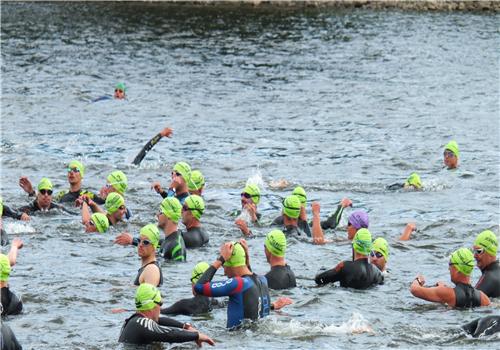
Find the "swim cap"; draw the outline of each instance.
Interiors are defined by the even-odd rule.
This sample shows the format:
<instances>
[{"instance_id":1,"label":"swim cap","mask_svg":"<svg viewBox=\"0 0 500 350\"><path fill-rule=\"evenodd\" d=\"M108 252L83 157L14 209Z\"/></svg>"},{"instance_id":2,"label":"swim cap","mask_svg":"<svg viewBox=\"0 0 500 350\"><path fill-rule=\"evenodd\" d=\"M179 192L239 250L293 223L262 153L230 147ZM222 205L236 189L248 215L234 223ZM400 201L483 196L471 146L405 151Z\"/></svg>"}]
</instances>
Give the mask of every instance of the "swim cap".
<instances>
[{"instance_id":1,"label":"swim cap","mask_svg":"<svg viewBox=\"0 0 500 350\"><path fill-rule=\"evenodd\" d=\"M485 251L489 254L493 256L496 256L498 247L498 241L496 236L493 232L489 230L485 230L478 235L474 243L475 246L479 246L485 249Z\"/></svg>"},{"instance_id":2,"label":"swim cap","mask_svg":"<svg viewBox=\"0 0 500 350\"><path fill-rule=\"evenodd\" d=\"M123 172L118 170L113 172L108 175L107 180L113 187L116 191L123 195L126 191L128 186L128 181L126 176Z\"/></svg>"},{"instance_id":3,"label":"swim cap","mask_svg":"<svg viewBox=\"0 0 500 350\"><path fill-rule=\"evenodd\" d=\"M258 186L254 184L248 184L250 185L246 185L243 191L243 193L246 193L250 195L253 202L257 205L260 201L260 190Z\"/></svg>"},{"instance_id":4,"label":"swim cap","mask_svg":"<svg viewBox=\"0 0 500 350\"><path fill-rule=\"evenodd\" d=\"M302 205L305 205L307 198L305 190L300 186L298 186L293 190L292 195L293 195L297 196L300 200Z\"/></svg>"},{"instance_id":5,"label":"swim cap","mask_svg":"<svg viewBox=\"0 0 500 350\"><path fill-rule=\"evenodd\" d=\"M353 239L352 244L354 251L362 255L369 255L372 247L372 240L371 233L365 228L360 228L356 233Z\"/></svg>"},{"instance_id":6,"label":"swim cap","mask_svg":"<svg viewBox=\"0 0 500 350\"><path fill-rule=\"evenodd\" d=\"M122 90L124 93L127 90L125 84L122 82L120 82L115 85L115 89Z\"/></svg>"},{"instance_id":7,"label":"swim cap","mask_svg":"<svg viewBox=\"0 0 500 350\"><path fill-rule=\"evenodd\" d=\"M267 234L265 241L265 246L270 253L275 256L280 257L284 257L286 249L286 238L284 234L281 230L273 230Z\"/></svg>"},{"instance_id":8,"label":"swim cap","mask_svg":"<svg viewBox=\"0 0 500 350\"><path fill-rule=\"evenodd\" d=\"M353 212L352 212L348 218L348 222L357 229L364 228L368 228L369 224L368 214L364 211L362 210L358 210Z\"/></svg>"},{"instance_id":9,"label":"swim cap","mask_svg":"<svg viewBox=\"0 0 500 350\"><path fill-rule=\"evenodd\" d=\"M69 169L76 168L78 169L82 178L83 178L85 170L85 169L82 163L76 160L72 160L68 165L68 167Z\"/></svg>"},{"instance_id":10,"label":"swim cap","mask_svg":"<svg viewBox=\"0 0 500 350\"><path fill-rule=\"evenodd\" d=\"M160 305L161 301L161 294L159 290L154 286L148 283L143 283L136 289L135 301L136 309L139 311L148 311L154 309L156 305Z\"/></svg>"},{"instance_id":11,"label":"swim cap","mask_svg":"<svg viewBox=\"0 0 500 350\"><path fill-rule=\"evenodd\" d=\"M421 180L419 175L418 174L414 172L415 173L411 173L409 177L407 179L405 183L405 185L409 186L413 186L418 189L420 189L422 186Z\"/></svg>"},{"instance_id":12,"label":"swim cap","mask_svg":"<svg viewBox=\"0 0 500 350\"><path fill-rule=\"evenodd\" d=\"M233 249L231 258L227 260L224 264L225 267L234 267L245 266L246 264L246 256L245 251L241 244L237 242L233 242Z\"/></svg>"},{"instance_id":13,"label":"swim cap","mask_svg":"<svg viewBox=\"0 0 500 350\"><path fill-rule=\"evenodd\" d=\"M387 262L388 261L389 253L389 246L387 242L384 238L379 237L373 241L372 248L372 250L381 253L384 257Z\"/></svg>"},{"instance_id":14,"label":"swim cap","mask_svg":"<svg viewBox=\"0 0 500 350\"><path fill-rule=\"evenodd\" d=\"M467 276L470 276L473 270L475 261L473 254L470 249L466 248L461 248L452 253L450 260L450 264L454 265L457 270L461 273Z\"/></svg>"},{"instance_id":15,"label":"swim cap","mask_svg":"<svg viewBox=\"0 0 500 350\"><path fill-rule=\"evenodd\" d=\"M93 213L90 219L93 222L97 229L99 233L103 233L107 231L109 227L109 221L106 215L105 215L101 213Z\"/></svg>"},{"instance_id":16,"label":"swim cap","mask_svg":"<svg viewBox=\"0 0 500 350\"><path fill-rule=\"evenodd\" d=\"M456 141L452 140L445 146L445 150L448 150L454 153L454 154L458 159L459 155L459 150L458 145Z\"/></svg>"},{"instance_id":17,"label":"swim cap","mask_svg":"<svg viewBox=\"0 0 500 350\"><path fill-rule=\"evenodd\" d=\"M140 235L146 236L151 242L152 245L156 248L158 248L160 237L160 233L158 228L156 224L148 224L140 229Z\"/></svg>"},{"instance_id":18,"label":"swim cap","mask_svg":"<svg viewBox=\"0 0 500 350\"><path fill-rule=\"evenodd\" d=\"M119 208L121 206L125 204L125 201L123 197L119 194L115 192L112 192L108 194L108 195L105 202L105 209L106 207L108 213L111 214L115 213Z\"/></svg>"},{"instance_id":19,"label":"swim cap","mask_svg":"<svg viewBox=\"0 0 500 350\"><path fill-rule=\"evenodd\" d=\"M190 181L188 181L188 187L189 191L193 191L200 190L205 184L205 180L203 175L200 170L195 170L191 172Z\"/></svg>"},{"instance_id":20,"label":"swim cap","mask_svg":"<svg viewBox=\"0 0 500 350\"><path fill-rule=\"evenodd\" d=\"M0 197L0 217L3 216L3 200L1 196Z\"/></svg>"},{"instance_id":21,"label":"swim cap","mask_svg":"<svg viewBox=\"0 0 500 350\"><path fill-rule=\"evenodd\" d=\"M209 268L209 264L206 262L200 262L192 269L191 282L194 284L196 284L201 277L208 268Z\"/></svg>"},{"instance_id":22,"label":"swim cap","mask_svg":"<svg viewBox=\"0 0 500 350\"><path fill-rule=\"evenodd\" d=\"M44 177L45 178L42 178L38 184L38 190L52 190L53 188L53 186L50 180L49 179Z\"/></svg>"},{"instance_id":23,"label":"swim cap","mask_svg":"<svg viewBox=\"0 0 500 350\"><path fill-rule=\"evenodd\" d=\"M191 170L190 166L185 162L179 162L177 163L176 163L173 169L173 171L179 173L188 185L189 181L190 183Z\"/></svg>"},{"instance_id":24,"label":"swim cap","mask_svg":"<svg viewBox=\"0 0 500 350\"><path fill-rule=\"evenodd\" d=\"M181 217L182 207L182 206L177 198L173 197L167 197L161 202L160 209L163 214L169 219L177 223Z\"/></svg>"},{"instance_id":25,"label":"swim cap","mask_svg":"<svg viewBox=\"0 0 500 350\"><path fill-rule=\"evenodd\" d=\"M200 220L205 208L203 198L197 195L190 195L185 199L184 206L185 206L190 210L192 214L196 219Z\"/></svg>"},{"instance_id":26,"label":"swim cap","mask_svg":"<svg viewBox=\"0 0 500 350\"><path fill-rule=\"evenodd\" d=\"M10 275L11 269L10 262L8 256L3 254L0 254L0 281L4 282L8 281Z\"/></svg>"},{"instance_id":27,"label":"swim cap","mask_svg":"<svg viewBox=\"0 0 500 350\"><path fill-rule=\"evenodd\" d=\"M291 196L286 197L283 202L283 213L289 217L295 219L296 219L300 216L301 206L302 206L300 198L294 195L289 195Z\"/></svg>"}]
</instances>

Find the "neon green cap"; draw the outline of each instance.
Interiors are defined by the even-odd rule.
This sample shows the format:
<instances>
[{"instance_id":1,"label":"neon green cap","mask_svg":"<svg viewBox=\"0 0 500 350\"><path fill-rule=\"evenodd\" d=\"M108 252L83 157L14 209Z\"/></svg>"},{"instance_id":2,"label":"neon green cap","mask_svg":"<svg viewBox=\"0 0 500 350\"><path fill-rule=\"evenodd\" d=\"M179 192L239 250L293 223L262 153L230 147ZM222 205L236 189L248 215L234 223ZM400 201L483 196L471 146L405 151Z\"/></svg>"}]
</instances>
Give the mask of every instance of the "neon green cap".
<instances>
[{"instance_id":1,"label":"neon green cap","mask_svg":"<svg viewBox=\"0 0 500 350\"><path fill-rule=\"evenodd\" d=\"M153 309L162 302L161 292L154 286L148 283L143 283L136 289L135 301L136 309L139 311L148 311Z\"/></svg>"},{"instance_id":2,"label":"neon green cap","mask_svg":"<svg viewBox=\"0 0 500 350\"><path fill-rule=\"evenodd\" d=\"M473 254L470 249L466 248L460 248L452 253L450 260L450 264L454 265L457 270L461 273L467 276L470 276L473 270L475 264L475 260Z\"/></svg>"},{"instance_id":3,"label":"neon green cap","mask_svg":"<svg viewBox=\"0 0 500 350\"><path fill-rule=\"evenodd\" d=\"M250 184L246 185L243 191L243 193L246 193L250 195L253 202L257 205L260 201L260 190L258 186L254 184Z\"/></svg>"},{"instance_id":4,"label":"neon green cap","mask_svg":"<svg viewBox=\"0 0 500 350\"><path fill-rule=\"evenodd\" d=\"M4 255L5 254L0 254L0 281L4 282L8 281L10 275L11 269L10 262L8 256Z\"/></svg>"},{"instance_id":5,"label":"neon green cap","mask_svg":"<svg viewBox=\"0 0 500 350\"><path fill-rule=\"evenodd\" d=\"M489 254L493 256L496 256L498 247L498 241L496 236L493 232L489 230L485 230L478 235L474 243L475 246L479 246L485 249L485 251Z\"/></svg>"},{"instance_id":6,"label":"neon green cap","mask_svg":"<svg viewBox=\"0 0 500 350\"><path fill-rule=\"evenodd\" d=\"M418 174L414 172L415 173L411 173L409 177L407 179L405 183L405 185L409 186L413 186L418 189L420 189L422 186L421 180L419 175Z\"/></svg>"},{"instance_id":7,"label":"neon green cap","mask_svg":"<svg viewBox=\"0 0 500 350\"><path fill-rule=\"evenodd\" d=\"M50 180L49 179L44 177L45 178L42 178L38 184L38 190L53 190L53 186Z\"/></svg>"},{"instance_id":8,"label":"neon green cap","mask_svg":"<svg viewBox=\"0 0 500 350\"><path fill-rule=\"evenodd\" d=\"M295 219L297 219L300 215L301 208L302 204L300 198L294 195L289 195L291 196L286 197L283 202L283 213L289 217Z\"/></svg>"},{"instance_id":9,"label":"neon green cap","mask_svg":"<svg viewBox=\"0 0 500 350\"><path fill-rule=\"evenodd\" d=\"M1 196L0 197L0 217L3 216L3 200Z\"/></svg>"},{"instance_id":10,"label":"neon green cap","mask_svg":"<svg viewBox=\"0 0 500 350\"><path fill-rule=\"evenodd\" d=\"M185 162L179 162L177 163L176 163L173 169L173 171L178 173L181 174L182 178L185 180L186 184L189 184L190 180L191 173L191 169L189 165Z\"/></svg>"},{"instance_id":11,"label":"neon green cap","mask_svg":"<svg viewBox=\"0 0 500 350\"><path fill-rule=\"evenodd\" d=\"M190 181L188 181L188 188L190 191L194 191L199 190L205 185L205 180L203 175L200 170L195 170L191 172Z\"/></svg>"},{"instance_id":12,"label":"neon green cap","mask_svg":"<svg viewBox=\"0 0 500 350\"><path fill-rule=\"evenodd\" d=\"M171 220L176 223L180 220L182 211L182 206L177 198L173 197L167 197L161 202L160 209L165 216Z\"/></svg>"},{"instance_id":13,"label":"neon green cap","mask_svg":"<svg viewBox=\"0 0 500 350\"><path fill-rule=\"evenodd\" d=\"M244 248L243 248L239 242L233 242L233 249L232 253L231 258L227 260L224 264L225 267L234 267L245 266L246 264L246 256Z\"/></svg>"},{"instance_id":14,"label":"neon green cap","mask_svg":"<svg viewBox=\"0 0 500 350\"><path fill-rule=\"evenodd\" d=\"M85 169L83 164L77 160L72 160L68 165L68 169L70 169L77 168L79 171L82 178L84 177L84 175Z\"/></svg>"},{"instance_id":15,"label":"neon green cap","mask_svg":"<svg viewBox=\"0 0 500 350\"><path fill-rule=\"evenodd\" d=\"M109 221L106 215L105 215L101 213L93 213L90 219L93 222L97 229L99 233L103 233L107 231L109 227Z\"/></svg>"},{"instance_id":16,"label":"neon green cap","mask_svg":"<svg viewBox=\"0 0 500 350\"><path fill-rule=\"evenodd\" d=\"M458 159L459 155L459 150L457 142L455 140L451 140L445 147L445 150L448 150L454 153L454 154Z\"/></svg>"},{"instance_id":17,"label":"neon green cap","mask_svg":"<svg viewBox=\"0 0 500 350\"><path fill-rule=\"evenodd\" d=\"M353 239L352 244L354 251L362 255L369 255L372 247L372 238L371 234L368 229L364 228L360 228L356 233Z\"/></svg>"},{"instance_id":18,"label":"neon green cap","mask_svg":"<svg viewBox=\"0 0 500 350\"><path fill-rule=\"evenodd\" d=\"M143 227L142 227L140 231L140 235L146 236L150 240L152 245L156 248L158 248L160 237L160 233L158 228L156 224L149 224Z\"/></svg>"},{"instance_id":19,"label":"neon green cap","mask_svg":"<svg viewBox=\"0 0 500 350\"><path fill-rule=\"evenodd\" d=\"M200 220L205 208L203 198L197 195L190 195L185 199L184 206L185 206L190 210L192 214L196 219Z\"/></svg>"},{"instance_id":20,"label":"neon green cap","mask_svg":"<svg viewBox=\"0 0 500 350\"><path fill-rule=\"evenodd\" d=\"M297 196L300 200L302 205L305 205L307 201L307 198L306 193L303 187L299 186L298 186L293 190L292 195L293 195Z\"/></svg>"},{"instance_id":21,"label":"neon green cap","mask_svg":"<svg viewBox=\"0 0 500 350\"><path fill-rule=\"evenodd\" d=\"M267 234L265 241L265 246L270 253L275 256L280 257L284 257L286 250L286 238L284 234L281 230L273 230Z\"/></svg>"},{"instance_id":22,"label":"neon green cap","mask_svg":"<svg viewBox=\"0 0 500 350\"><path fill-rule=\"evenodd\" d=\"M125 91L127 90L125 84L122 82L120 82L115 85L115 89L122 90L123 92L127 92Z\"/></svg>"},{"instance_id":23,"label":"neon green cap","mask_svg":"<svg viewBox=\"0 0 500 350\"><path fill-rule=\"evenodd\" d=\"M206 262L200 262L193 268L192 272L191 279L192 284L196 284L201 277L209 267L209 264Z\"/></svg>"},{"instance_id":24,"label":"neon green cap","mask_svg":"<svg viewBox=\"0 0 500 350\"><path fill-rule=\"evenodd\" d=\"M372 250L381 253L384 257L387 263L388 260L389 254L389 246L387 242L384 238L380 237L373 241L372 248Z\"/></svg>"},{"instance_id":25,"label":"neon green cap","mask_svg":"<svg viewBox=\"0 0 500 350\"><path fill-rule=\"evenodd\" d=\"M116 191L123 195L126 191L128 186L128 181L126 175L121 171L118 170L113 172L108 175L107 180L113 187Z\"/></svg>"},{"instance_id":26,"label":"neon green cap","mask_svg":"<svg viewBox=\"0 0 500 350\"><path fill-rule=\"evenodd\" d=\"M105 207L108 213L111 214L115 213L119 208L121 206L125 204L125 201L123 197L119 194L115 192L110 192L106 198L105 205Z\"/></svg>"}]
</instances>

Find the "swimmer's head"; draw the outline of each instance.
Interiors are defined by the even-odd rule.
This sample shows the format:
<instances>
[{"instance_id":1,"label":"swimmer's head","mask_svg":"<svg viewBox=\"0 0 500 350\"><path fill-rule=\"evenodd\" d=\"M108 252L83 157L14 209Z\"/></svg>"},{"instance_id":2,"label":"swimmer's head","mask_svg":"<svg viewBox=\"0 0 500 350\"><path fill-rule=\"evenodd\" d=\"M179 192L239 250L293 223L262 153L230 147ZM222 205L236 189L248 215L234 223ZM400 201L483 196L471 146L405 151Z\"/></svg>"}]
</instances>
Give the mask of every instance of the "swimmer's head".
<instances>
[{"instance_id":1,"label":"swimmer's head","mask_svg":"<svg viewBox=\"0 0 500 350\"><path fill-rule=\"evenodd\" d=\"M10 275L11 269L10 262L8 256L3 254L0 254L0 282L4 282L8 281Z\"/></svg>"},{"instance_id":2,"label":"swimmer's head","mask_svg":"<svg viewBox=\"0 0 500 350\"><path fill-rule=\"evenodd\" d=\"M146 225L140 229L140 235L143 236L147 237L150 242L155 249L158 248L160 239L160 233L158 228L156 224L149 224L147 225Z\"/></svg>"},{"instance_id":3,"label":"swimmer's head","mask_svg":"<svg viewBox=\"0 0 500 350\"><path fill-rule=\"evenodd\" d=\"M190 195L190 196L186 198L183 207L182 205L182 210L185 211L190 211L193 216L198 220L200 220L203 213L205 209L203 198L197 195Z\"/></svg>"},{"instance_id":4,"label":"swimmer's head","mask_svg":"<svg viewBox=\"0 0 500 350\"><path fill-rule=\"evenodd\" d=\"M191 279L191 283L194 284L196 284L201 277L210 266L209 265L207 262L198 262L200 263L196 264L192 271Z\"/></svg>"},{"instance_id":5,"label":"swimmer's head","mask_svg":"<svg viewBox=\"0 0 500 350\"><path fill-rule=\"evenodd\" d=\"M120 82L115 85L114 98L119 99L123 99L125 98L125 94L127 89L124 83Z\"/></svg>"},{"instance_id":6,"label":"swimmer's head","mask_svg":"<svg viewBox=\"0 0 500 350\"><path fill-rule=\"evenodd\" d=\"M122 171L116 170L118 171L114 171L108 175L107 180L110 185L120 194L122 195L126 192L128 185L128 181L126 176Z\"/></svg>"},{"instance_id":7,"label":"swimmer's head","mask_svg":"<svg viewBox=\"0 0 500 350\"><path fill-rule=\"evenodd\" d=\"M460 248L452 253L449 264L450 266L454 266L456 270L466 276L470 276L474 268L475 262L473 254L470 249L466 248Z\"/></svg>"},{"instance_id":8,"label":"swimmer's head","mask_svg":"<svg viewBox=\"0 0 500 350\"><path fill-rule=\"evenodd\" d=\"M405 187L409 187L412 186L416 189L421 189L422 187L421 179L420 178L419 174L415 173L410 174L410 175L407 179L404 184Z\"/></svg>"},{"instance_id":9,"label":"swimmer's head","mask_svg":"<svg viewBox=\"0 0 500 350\"><path fill-rule=\"evenodd\" d=\"M84 176L85 170L84 166L80 161L76 160L72 160L68 165L68 173L79 173L82 179Z\"/></svg>"},{"instance_id":10,"label":"swimmer's head","mask_svg":"<svg viewBox=\"0 0 500 350\"><path fill-rule=\"evenodd\" d=\"M246 266L246 256L245 251L241 244L238 242L233 242L233 249L231 257L224 263L224 267L233 267Z\"/></svg>"},{"instance_id":11,"label":"swimmer's head","mask_svg":"<svg viewBox=\"0 0 500 350\"><path fill-rule=\"evenodd\" d=\"M354 237L352 242L352 246L355 252L362 255L366 255L366 256L370 254L372 246L372 239L371 234L368 229L364 228L360 228L356 233Z\"/></svg>"},{"instance_id":12,"label":"swimmer's head","mask_svg":"<svg viewBox=\"0 0 500 350\"><path fill-rule=\"evenodd\" d=\"M93 213L90 219L96 229L99 233L103 233L107 231L109 227L109 221L105 214L99 213Z\"/></svg>"},{"instance_id":13,"label":"swimmer's head","mask_svg":"<svg viewBox=\"0 0 500 350\"><path fill-rule=\"evenodd\" d=\"M384 238L380 237L373 241L372 247L372 251L382 254L386 261L387 262L388 261L389 253L389 246L387 242Z\"/></svg>"},{"instance_id":14,"label":"swimmer's head","mask_svg":"<svg viewBox=\"0 0 500 350\"><path fill-rule=\"evenodd\" d=\"M197 191L201 190L204 186L205 184L205 180L203 175L200 170L195 170L191 172L190 181L188 181L188 190L191 191Z\"/></svg>"},{"instance_id":15,"label":"swimmer's head","mask_svg":"<svg viewBox=\"0 0 500 350\"><path fill-rule=\"evenodd\" d=\"M241 194L241 196L246 198L250 198L256 206L260 201L260 195L261 195L259 187L255 184L248 184L250 185L246 185Z\"/></svg>"},{"instance_id":16,"label":"swimmer's head","mask_svg":"<svg viewBox=\"0 0 500 350\"><path fill-rule=\"evenodd\" d=\"M265 246L270 253L275 256L280 257L284 257L286 250L286 238L284 234L281 230L273 230L267 234L265 241Z\"/></svg>"},{"instance_id":17,"label":"swimmer's head","mask_svg":"<svg viewBox=\"0 0 500 350\"><path fill-rule=\"evenodd\" d=\"M187 184L189 184L191 175L191 167L185 162L179 162L174 165L173 171L177 176L181 176Z\"/></svg>"},{"instance_id":18,"label":"swimmer's head","mask_svg":"<svg viewBox=\"0 0 500 350\"><path fill-rule=\"evenodd\" d=\"M53 185L49 179L44 177L45 178L42 178L38 184L38 191L46 190L48 191L52 191L53 189Z\"/></svg>"},{"instance_id":19,"label":"swimmer's head","mask_svg":"<svg viewBox=\"0 0 500 350\"><path fill-rule=\"evenodd\" d=\"M290 195L283 200L283 214L284 214L290 218L295 219L299 218L302 204L300 199L299 197L294 195Z\"/></svg>"},{"instance_id":20,"label":"swimmer's head","mask_svg":"<svg viewBox=\"0 0 500 350\"><path fill-rule=\"evenodd\" d=\"M496 257L498 246L498 241L496 236L493 232L489 230L485 230L479 234L475 240L474 245L476 247L484 249L485 252L490 255Z\"/></svg>"},{"instance_id":21,"label":"swimmer's head","mask_svg":"<svg viewBox=\"0 0 500 350\"><path fill-rule=\"evenodd\" d=\"M445 147L444 152L444 163L448 168L452 169L457 167L459 155L459 151L458 144L453 140L448 143Z\"/></svg>"},{"instance_id":22,"label":"swimmer's head","mask_svg":"<svg viewBox=\"0 0 500 350\"><path fill-rule=\"evenodd\" d=\"M361 210L357 210L353 212L352 212L348 218L348 223L358 230L361 228L368 228L369 224L368 214L365 211Z\"/></svg>"},{"instance_id":23,"label":"swimmer's head","mask_svg":"<svg viewBox=\"0 0 500 350\"><path fill-rule=\"evenodd\" d=\"M139 311L148 311L154 309L157 305L162 306L161 298L162 299L160 291L154 286L148 283L143 283L136 289L135 301L136 309Z\"/></svg>"},{"instance_id":24,"label":"swimmer's head","mask_svg":"<svg viewBox=\"0 0 500 350\"><path fill-rule=\"evenodd\" d=\"M166 197L161 203L160 207L161 213L167 217L170 220L176 223L180 220L182 212L182 206L177 198L173 197Z\"/></svg>"},{"instance_id":25,"label":"swimmer's head","mask_svg":"<svg viewBox=\"0 0 500 350\"><path fill-rule=\"evenodd\" d=\"M300 200L302 205L305 205L307 201L307 198L306 193L303 187L299 186L298 186L293 190L292 195L293 195L297 196Z\"/></svg>"},{"instance_id":26,"label":"swimmer's head","mask_svg":"<svg viewBox=\"0 0 500 350\"><path fill-rule=\"evenodd\" d=\"M121 195L116 192L112 192L108 194L108 195L105 202L105 207L107 211L109 214L113 214L123 207L124 207L125 203L124 199Z\"/></svg>"}]
</instances>

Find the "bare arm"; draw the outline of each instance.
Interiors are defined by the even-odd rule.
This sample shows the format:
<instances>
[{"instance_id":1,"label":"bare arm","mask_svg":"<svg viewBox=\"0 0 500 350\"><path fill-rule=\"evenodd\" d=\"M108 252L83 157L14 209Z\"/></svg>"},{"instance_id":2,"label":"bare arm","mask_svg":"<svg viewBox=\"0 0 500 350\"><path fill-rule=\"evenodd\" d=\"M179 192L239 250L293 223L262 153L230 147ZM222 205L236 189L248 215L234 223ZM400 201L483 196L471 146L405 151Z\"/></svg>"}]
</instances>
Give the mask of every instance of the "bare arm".
<instances>
[{"instance_id":1,"label":"bare arm","mask_svg":"<svg viewBox=\"0 0 500 350\"><path fill-rule=\"evenodd\" d=\"M402 234L398 240L405 241L409 240L412 233L413 232L416 230L416 223L412 222L409 222L405 227Z\"/></svg>"},{"instance_id":2,"label":"bare arm","mask_svg":"<svg viewBox=\"0 0 500 350\"><path fill-rule=\"evenodd\" d=\"M324 235L323 231L321 227L320 210L320 203L318 202L314 202L311 204L313 216L312 227L312 231L313 243L316 244L323 244L327 243L324 237Z\"/></svg>"},{"instance_id":3,"label":"bare arm","mask_svg":"<svg viewBox=\"0 0 500 350\"><path fill-rule=\"evenodd\" d=\"M18 252L18 250L22 248L23 247L23 243L21 239L17 237L12 240L11 248L8 254L9 262L11 266L14 266L16 263Z\"/></svg>"},{"instance_id":4,"label":"bare arm","mask_svg":"<svg viewBox=\"0 0 500 350\"><path fill-rule=\"evenodd\" d=\"M433 302L437 302L450 305L451 306L455 306L456 302L455 294L453 288L448 286L443 283L439 283L433 287L424 287L425 281L422 276L418 276L412 283L410 288L410 292L416 297L429 301Z\"/></svg>"}]
</instances>

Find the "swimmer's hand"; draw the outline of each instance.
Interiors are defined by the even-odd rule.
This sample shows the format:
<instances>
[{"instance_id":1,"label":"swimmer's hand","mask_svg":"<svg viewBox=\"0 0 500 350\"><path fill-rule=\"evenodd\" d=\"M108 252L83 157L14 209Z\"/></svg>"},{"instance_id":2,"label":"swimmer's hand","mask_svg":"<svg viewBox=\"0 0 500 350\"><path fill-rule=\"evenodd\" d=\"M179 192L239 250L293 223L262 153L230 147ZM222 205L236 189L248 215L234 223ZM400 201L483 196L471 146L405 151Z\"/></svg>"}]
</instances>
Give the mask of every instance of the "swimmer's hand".
<instances>
[{"instance_id":1,"label":"swimmer's hand","mask_svg":"<svg viewBox=\"0 0 500 350\"><path fill-rule=\"evenodd\" d=\"M343 208L352 207L352 200L351 200L348 198L343 198L340 203L341 207Z\"/></svg>"},{"instance_id":2,"label":"swimmer's hand","mask_svg":"<svg viewBox=\"0 0 500 350\"><path fill-rule=\"evenodd\" d=\"M239 240L240 245L242 246L245 252L246 258L246 266L250 269L250 257L249 251L248 244L245 239L243 239L243 238Z\"/></svg>"},{"instance_id":3,"label":"swimmer's hand","mask_svg":"<svg viewBox=\"0 0 500 350\"><path fill-rule=\"evenodd\" d=\"M251 202L247 202L244 206L243 209L245 209L248 213L250 217L252 222L256 222L257 220L257 208L255 203Z\"/></svg>"},{"instance_id":4,"label":"swimmer's hand","mask_svg":"<svg viewBox=\"0 0 500 350\"><path fill-rule=\"evenodd\" d=\"M90 206L96 205L95 204L90 197L86 194L79 196L75 201L75 207L82 207L83 205L83 203L85 203Z\"/></svg>"},{"instance_id":5,"label":"swimmer's hand","mask_svg":"<svg viewBox=\"0 0 500 350\"><path fill-rule=\"evenodd\" d=\"M25 221L30 221L30 216L26 213L23 212L21 215L20 220Z\"/></svg>"},{"instance_id":6,"label":"swimmer's hand","mask_svg":"<svg viewBox=\"0 0 500 350\"><path fill-rule=\"evenodd\" d=\"M245 220L241 219L237 219L236 218L235 223L244 235L248 237L251 236L252 233L247 224Z\"/></svg>"},{"instance_id":7,"label":"swimmer's hand","mask_svg":"<svg viewBox=\"0 0 500 350\"><path fill-rule=\"evenodd\" d=\"M132 245L133 239L132 235L127 232L124 232L120 234L115 238L114 243L124 246L128 245Z\"/></svg>"},{"instance_id":8,"label":"swimmer's hand","mask_svg":"<svg viewBox=\"0 0 500 350\"><path fill-rule=\"evenodd\" d=\"M11 245L12 247L16 247L18 249L22 249L23 247L23 243L21 239L17 237L13 239Z\"/></svg>"},{"instance_id":9,"label":"swimmer's hand","mask_svg":"<svg viewBox=\"0 0 500 350\"><path fill-rule=\"evenodd\" d=\"M173 129L172 129L168 127L164 128L164 129L160 131L160 135L163 137L168 137L170 138L173 133Z\"/></svg>"},{"instance_id":10,"label":"swimmer's hand","mask_svg":"<svg viewBox=\"0 0 500 350\"><path fill-rule=\"evenodd\" d=\"M416 223L414 222L410 222L409 224L408 222L403 231L403 232L400 237L399 240L404 241L409 240L413 232L416 231Z\"/></svg>"},{"instance_id":11,"label":"swimmer's hand","mask_svg":"<svg viewBox=\"0 0 500 350\"><path fill-rule=\"evenodd\" d=\"M305 206L302 205L301 208L299 218L300 220L308 222L307 221L307 214Z\"/></svg>"},{"instance_id":12,"label":"swimmer's hand","mask_svg":"<svg viewBox=\"0 0 500 350\"><path fill-rule=\"evenodd\" d=\"M202 347L202 344L205 343L210 344L208 345L214 346L215 344L214 340L207 336L207 335L200 332L198 332L198 340L196 340L196 345L197 343L198 347Z\"/></svg>"},{"instance_id":13,"label":"swimmer's hand","mask_svg":"<svg viewBox=\"0 0 500 350\"><path fill-rule=\"evenodd\" d=\"M285 297L280 297L277 299L272 304L272 309L275 310L279 310L284 307L293 303L293 300L289 298Z\"/></svg>"},{"instance_id":14,"label":"swimmer's hand","mask_svg":"<svg viewBox=\"0 0 500 350\"><path fill-rule=\"evenodd\" d=\"M226 262L227 261L231 258L233 250L233 243L231 242L227 242L223 244L220 249L220 254L223 258Z\"/></svg>"},{"instance_id":15,"label":"swimmer's hand","mask_svg":"<svg viewBox=\"0 0 500 350\"><path fill-rule=\"evenodd\" d=\"M151 189L155 190L159 194L163 192L163 190L160 184L160 182L153 182L151 186Z\"/></svg>"},{"instance_id":16,"label":"swimmer's hand","mask_svg":"<svg viewBox=\"0 0 500 350\"><path fill-rule=\"evenodd\" d=\"M19 180L19 184L22 189L31 196L31 195L35 195L35 192L30 181L26 176L22 176Z\"/></svg>"}]
</instances>

